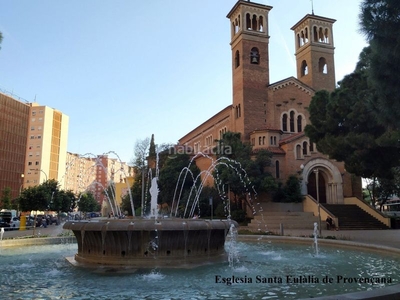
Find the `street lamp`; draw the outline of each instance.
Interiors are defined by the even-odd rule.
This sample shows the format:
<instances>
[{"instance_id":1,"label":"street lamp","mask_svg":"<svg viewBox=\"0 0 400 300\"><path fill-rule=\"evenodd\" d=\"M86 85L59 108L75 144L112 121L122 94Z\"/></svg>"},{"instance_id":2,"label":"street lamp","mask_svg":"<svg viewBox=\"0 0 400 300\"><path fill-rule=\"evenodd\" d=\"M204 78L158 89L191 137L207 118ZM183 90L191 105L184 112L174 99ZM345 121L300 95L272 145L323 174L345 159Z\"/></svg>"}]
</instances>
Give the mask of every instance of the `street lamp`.
<instances>
[{"instance_id":1,"label":"street lamp","mask_svg":"<svg viewBox=\"0 0 400 300\"><path fill-rule=\"evenodd\" d=\"M24 183L24 174L21 174L21 183L19 191L19 195L21 196L22 190Z\"/></svg>"},{"instance_id":2,"label":"street lamp","mask_svg":"<svg viewBox=\"0 0 400 300\"><path fill-rule=\"evenodd\" d=\"M46 173L41 169L40 170L45 176L47 182L48 178L48 177Z\"/></svg>"},{"instance_id":3,"label":"street lamp","mask_svg":"<svg viewBox=\"0 0 400 300\"><path fill-rule=\"evenodd\" d=\"M321 237L321 220L320 209L319 192L319 171L316 167L313 171L315 173L316 181L316 194L318 206L318 212L319 230L319 234Z\"/></svg>"}]
</instances>

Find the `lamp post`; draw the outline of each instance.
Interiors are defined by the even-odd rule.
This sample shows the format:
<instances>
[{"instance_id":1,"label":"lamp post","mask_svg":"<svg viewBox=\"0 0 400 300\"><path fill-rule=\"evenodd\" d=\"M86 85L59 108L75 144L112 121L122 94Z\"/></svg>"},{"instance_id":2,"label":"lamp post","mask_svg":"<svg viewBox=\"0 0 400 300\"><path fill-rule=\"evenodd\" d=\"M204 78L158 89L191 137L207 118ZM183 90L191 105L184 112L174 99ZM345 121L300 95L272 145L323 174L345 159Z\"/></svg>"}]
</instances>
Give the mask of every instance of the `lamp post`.
<instances>
[{"instance_id":1,"label":"lamp post","mask_svg":"<svg viewBox=\"0 0 400 300\"><path fill-rule=\"evenodd\" d=\"M320 209L319 192L319 171L317 168L313 170L315 174L316 180L316 193L318 208L318 214L319 230L319 234L321 237L321 220Z\"/></svg>"},{"instance_id":2,"label":"lamp post","mask_svg":"<svg viewBox=\"0 0 400 300\"><path fill-rule=\"evenodd\" d=\"M47 182L48 178L48 177L46 173L41 169L40 170L45 176Z\"/></svg>"},{"instance_id":3,"label":"lamp post","mask_svg":"<svg viewBox=\"0 0 400 300\"><path fill-rule=\"evenodd\" d=\"M24 174L21 174L21 183L19 191L19 196L21 196L22 191L24 183Z\"/></svg>"}]
</instances>

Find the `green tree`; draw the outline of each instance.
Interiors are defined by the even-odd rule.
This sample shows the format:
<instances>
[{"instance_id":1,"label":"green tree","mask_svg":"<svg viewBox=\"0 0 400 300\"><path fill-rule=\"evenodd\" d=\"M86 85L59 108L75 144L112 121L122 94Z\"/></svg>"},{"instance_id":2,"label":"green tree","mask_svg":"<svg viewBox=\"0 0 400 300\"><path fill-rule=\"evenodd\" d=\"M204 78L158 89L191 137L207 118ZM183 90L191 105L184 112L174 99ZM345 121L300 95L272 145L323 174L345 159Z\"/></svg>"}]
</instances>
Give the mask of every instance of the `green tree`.
<instances>
[{"instance_id":1,"label":"green tree","mask_svg":"<svg viewBox=\"0 0 400 300\"><path fill-rule=\"evenodd\" d=\"M19 206L21 211L44 211L48 209L50 202L50 196L47 190L40 186L32 186L34 187L29 187L23 190L19 198Z\"/></svg>"},{"instance_id":2,"label":"green tree","mask_svg":"<svg viewBox=\"0 0 400 300\"><path fill-rule=\"evenodd\" d=\"M368 76L370 84L374 87L377 97L373 107L376 111L377 119L390 130L400 130L400 74L398 70L400 63L400 2L397 0L364 0L361 5L360 23L362 31L369 42L371 51L370 58L370 66L368 70Z\"/></svg>"},{"instance_id":3,"label":"green tree","mask_svg":"<svg viewBox=\"0 0 400 300\"><path fill-rule=\"evenodd\" d=\"M2 196L0 200L0 208L5 209L11 209L11 188L6 186L2 192Z\"/></svg>"},{"instance_id":4,"label":"green tree","mask_svg":"<svg viewBox=\"0 0 400 300\"><path fill-rule=\"evenodd\" d=\"M297 176L293 175L289 176L286 182L286 186L285 186L284 190L286 202L296 202L294 203L302 202L304 198L301 193L301 189L300 182Z\"/></svg>"},{"instance_id":5,"label":"green tree","mask_svg":"<svg viewBox=\"0 0 400 300\"><path fill-rule=\"evenodd\" d=\"M246 211L245 204L252 206L248 201L248 196L255 191L260 192L270 192L276 187L275 180L267 170L271 163L272 154L265 150L261 150L254 154L250 144L242 142L240 133L226 132L221 140L218 141L218 145L214 150L220 162L216 167L214 173L215 183L225 185L234 196L231 208Z\"/></svg>"},{"instance_id":6,"label":"green tree","mask_svg":"<svg viewBox=\"0 0 400 300\"><path fill-rule=\"evenodd\" d=\"M181 154L177 154L166 160L160 170L158 181L158 186L160 191L158 195L158 203L167 203L171 207L175 194L175 200L177 201L180 193L185 196L180 198L183 201L192 201L195 193L192 192L191 199L187 199L190 193L190 189L193 187L194 181L200 173L200 171L194 162L190 163L190 155L183 153ZM196 182L200 184L200 177ZM185 168L190 168L188 173Z\"/></svg>"},{"instance_id":7,"label":"green tree","mask_svg":"<svg viewBox=\"0 0 400 300\"><path fill-rule=\"evenodd\" d=\"M310 141L317 143L317 149L331 158L345 163L346 170L357 175L367 178L393 178L393 167L400 165L400 154L398 142L400 138L399 131L391 130L382 125L377 119L375 110L371 109L371 105L375 102L377 96L375 88L369 84L368 78L370 61L370 48L365 48L360 56L360 60L354 72L344 77L335 91L331 93L324 91L317 92L312 99L309 108L311 124L307 125L305 129L306 135L310 137Z\"/></svg>"},{"instance_id":8,"label":"green tree","mask_svg":"<svg viewBox=\"0 0 400 300\"><path fill-rule=\"evenodd\" d=\"M96 212L100 210L100 206L98 202L96 200L91 192L88 192L80 194L78 202L78 207L80 211L84 213L91 212Z\"/></svg>"},{"instance_id":9,"label":"green tree","mask_svg":"<svg viewBox=\"0 0 400 300\"><path fill-rule=\"evenodd\" d=\"M149 152L148 159L156 160L157 153L156 152L156 147L154 139L154 134L152 134L150 141L149 148Z\"/></svg>"}]
</instances>

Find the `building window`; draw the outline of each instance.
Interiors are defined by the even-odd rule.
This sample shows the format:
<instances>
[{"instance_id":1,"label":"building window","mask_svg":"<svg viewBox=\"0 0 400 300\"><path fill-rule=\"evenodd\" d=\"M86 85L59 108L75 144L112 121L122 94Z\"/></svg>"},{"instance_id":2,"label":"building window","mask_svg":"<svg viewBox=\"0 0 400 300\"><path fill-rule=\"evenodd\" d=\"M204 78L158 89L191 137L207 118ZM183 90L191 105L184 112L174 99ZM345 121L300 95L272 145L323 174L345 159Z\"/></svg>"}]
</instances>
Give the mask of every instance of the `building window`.
<instances>
[{"instance_id":1,"label":"building window","mask_svg":"<svg viewBox=\"0 0 400 300\"><path fill-rule=\"evenodd\" d=\"M279 161L276 161L275 164L275 169L276 173L275 175L277 179L280 178L280 166Z\"/></svg>"},{"instance_id":2,"label":"building window","mask_svg":"<svg viewBox=\"0 0 400 300\"><path fill-rule=\"evenodd\" d=\"M301 147L300 145L296 145L296 159L302 159L302 154Z\"/></svg>"},{"instance_id":3,"label":"building window","mask_svg":"<svg viewBox=\"0 0 400 300\"><path fill-rule=\"evenodd\" d=\"M237 50L235 54L235 68L239 67L240 65L240 54L238 50Z\"/></svg>"},{"instance_id":4,"label":"building window","mask_svg":"<svg viewBox=\"0 0 400 300\"><path fill-rule=\"evenodd\" d=\"M253 64L259 64L260 57L258 48L254 47L251 49L250 56L250 63Z\"/></svg>"},{"instance_id":5,"label":"building window","mask_svg":"<svg viewBox=\"0 0 400 300\"><path fill-rule=\"evenodd\" d=\"M290 114L290 132L295 132L294 119L295 115L294 111L291 111Z\"/></svg>"},{"instance_id":6,"label":"building window","mask_svg":"<svg viewBox=\"0 0 400 300\"><path fill-rule=\"evenodd\" d=\"M308 68L307 64L305 60L303 60L301 64L301 76L309 75L308 74Z\"/></svg>"},{"instance_id":7,"label":"building window","mask_svg":"<svg viewBox=\"0 0 400 300\"><path fill-rule=\"evenodd\" d=\"M283 114L282 119L282 129L284 132L288 131L287 128L287 121L288 117L287 114Z\"/></svg>"},{"instance_id":8,"label":"building window","mask_svg":"<svg viewBox=\"0 0 400 300\"><path fill-rule=\"evenodd\" d=\"M314 152L314 144L310 142L310 152Z\"/></svg>"},{"instance_id":9,"label":"building window","mask_svg":"<svg viewBox=\"0 0 400 300\"><path fill-rule=\"evenodd\" d=\"M302 132L302 116L299 115L297 118L297 130L298 132Z\"/></svg>"},{"instance_id":10,"label":"building window","mask_svg":"<svg viewBox=\"0 0 400 300\"><path fill-rule=\"evenodd\" d=\"M323 57L322 56L319 60L319 72L325 74L329 73L328 72L327 67L327 63L325 58Z\"/></svg>"},{"instance_id":11,"label":"building window","mask_svg":"<svg viewBox=\"0 0 400 300\"><path fill-rule=\"evenodd\" d=\"M308 144L305 140L303 143L303 156L307 155L308 153L307 154L308 148Z\"/></svg>"},{"instance_id":12,"label":"building window","mask_svg":"<svg viewBox=\"0 0 400 300\"><path fill-rule=\"evenodd\" d=\"M242 117L241 116L241 106L239 103L236 107L236 118Z\"/></svg>"}]
</instances>

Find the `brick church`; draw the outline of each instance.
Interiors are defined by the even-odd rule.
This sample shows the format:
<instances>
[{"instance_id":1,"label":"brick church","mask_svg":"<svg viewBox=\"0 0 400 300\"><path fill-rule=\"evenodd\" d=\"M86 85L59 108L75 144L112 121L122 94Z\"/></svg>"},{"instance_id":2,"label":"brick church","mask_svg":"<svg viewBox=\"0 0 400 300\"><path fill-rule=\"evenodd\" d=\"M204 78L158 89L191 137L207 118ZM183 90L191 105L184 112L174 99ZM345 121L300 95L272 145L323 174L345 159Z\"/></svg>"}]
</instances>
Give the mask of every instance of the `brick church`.
<instances>
[{"instance_id":1,"label":"brick church","mask_svg":"<svg viewBox=\"0 0 400 300\"><path fill-rule=\"evenodd\" d=\"M289 176L295 174L301 176L302 193L317 199L317 190L320 203L335 204L343 204L346 197L357 197L361 199L361 180L346 172L343 163L332 160L317 151L315 146L304 133L304 128L309 122L308 106L316 91L323 90L333 91L335 87L334 44L333 31L334 19L308 14L293 25L297 77L290 77L271 83L269 73L269 48L268 17L272 7L254 2L239 0L228 13L231 36L231 56L233 91L232 103L181 138L178 144L190 147L196 152L215 147L215 140L221 139L223 134L228 131L241 133L242 141L251 143L253 150L266 149L273 153L270 173L278 180L284 183ZM202 169L206 167L200 158L196 164Z\"/></svg>"}]
</instances>

